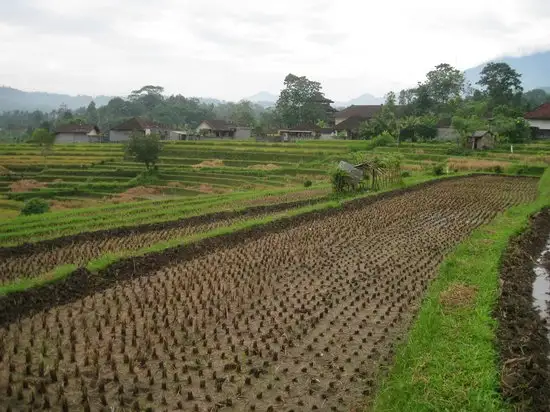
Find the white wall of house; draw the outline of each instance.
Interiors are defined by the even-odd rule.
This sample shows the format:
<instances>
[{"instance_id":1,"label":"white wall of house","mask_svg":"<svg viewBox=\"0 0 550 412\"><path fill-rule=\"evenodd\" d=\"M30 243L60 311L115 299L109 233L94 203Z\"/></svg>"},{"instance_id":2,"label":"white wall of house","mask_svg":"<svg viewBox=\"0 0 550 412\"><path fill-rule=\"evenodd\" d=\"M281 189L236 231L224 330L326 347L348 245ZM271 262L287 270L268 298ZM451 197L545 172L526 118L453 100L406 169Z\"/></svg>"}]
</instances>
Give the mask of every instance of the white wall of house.
<instances>
[{"instance_id":1,"label":"white wall of house","mask_svg":"<svg viewBox=\"0 0 550 412\"><path fill-rule=\"evenodd\" d=\"M247 127L237 127L236 130L235 135L235 139L247 139L251 138L251 128Z\"/></svg>"},{"instance_id":2,"label":"white wall of house","mask_svg":"<svg viewBox=\"0 0 550 412\"><path fill-rule=\"evenodd\" d=\"M81 133L57 133L55 139L55 143L89 143L90 141L88 135Z\"/></svg>"},{"instance_id":3,"label":"white wall of house","mask_svg":"<svg viewBox=\"0 0 550 412\"><path fill-rule=\"evenodd\" d=\"M132 132L130 131L124 131L110 130L109 133L109 139L111 142L115 142L128 141L130 136Z\"/></svg>"},{"instance_id":4,"label":"white wall of house","mask_svg":"<svg viewBox=\"0 0 550 412\"><path fill-rule=\"evenodd\" d=\"M320 140L329 140L337 138L335 133L321 133L319 137Z\"/></svg>"},{"instance_id":5,"label":"white wall of house","mask_svg":"<svg viewBox=\"0 0 550 412\"><path fill-rule=\"evenodd\" d=\"M455 141L460 137L457 131L454 129L450 127L441 127L437 129L437 134L436 139L442 141Z\"/></svg>"},{"instance_id":6,"label":"white wall of house","mask_svg":"<svg viewBox=\"0 0 550 412\"><path fill-rule=\"evenodd\" d=\"M197 128L197 132L200 133L201 130L211 130L211 128L206 122L202 122Z\"/></svg>"},{"instance_id":7,"label":"white wall of house","mask_svg":"<svg viewBox=\"0 0 550 412\"><path fill-rule=\"evenodd\" d=\"M531 127L535 127L540 129L543 130L550 130L550 120L533 120L527 119Z\"/></svg>"}]
</instances>

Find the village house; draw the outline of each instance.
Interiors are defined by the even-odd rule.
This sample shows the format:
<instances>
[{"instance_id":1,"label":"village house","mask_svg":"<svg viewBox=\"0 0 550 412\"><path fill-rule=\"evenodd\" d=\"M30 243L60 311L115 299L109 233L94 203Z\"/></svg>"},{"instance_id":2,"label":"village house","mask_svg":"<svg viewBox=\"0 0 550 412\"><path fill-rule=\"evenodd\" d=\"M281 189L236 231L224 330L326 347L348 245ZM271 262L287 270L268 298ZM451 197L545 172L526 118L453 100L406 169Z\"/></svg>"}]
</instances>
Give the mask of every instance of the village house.
<instances>
[{"instance_id":1,"label":"village house","mask_svg":"<svg viewBox=\"0 0 550 412\"><path fill-rule=\"evenodd\" d=\"M440 119L436 126L437 132L436 140L441 141L450 141L457 142L460 138L460 134L452 127L450 119Z\"/></svg>"},{"instance_id":2,"label":"village house","mask_svg":"<svg viewBox=\"0 0 550 412\"><path fill-rule=\"evenodd\" d=\"M351 105L345 109L335 113L334 116L336 126L345 121L351 118L358 118L364 121L372 119L381 109L383 105Z\"/></svg>"},{"instance_id":3,"label":"village house","mask_svg":"<svg viewBox=\"0 0 550 412\"><path fill-rule=\"evenodd\" d=\"M197 134L203 137L218 138L241 139L249 139L251 136L251 128L249 127L237 126L230 122L223 120L204 120L197 128Z\"/></svg>"},{"instance_id":4,"label":"village house","mask_svg":"<svg viewBox=\"0 0 550 412\"><path fill-rule=\"evenodd\" d=\"M533 111L526 113L524 117L529 123L531 128L533 131L533 135L535 138L550 139L550 103L543 104Z\"/></svg>"},{"instance_id":5,"label":"village house","mask_svg":"<svg viewBox=\"0 0 550 412\"><path fill-rule=\"evenodd\" d=\"M58 126L55 132L55 143L84 143L101 142L101 136L99 128L97 126L88 124L67 124Z\"/></svg>"},{"instance_id":6,"label":"village house","mask_svg":"<svg viewBox=\"0 0 550 412\"><path fill-rule=\"evenodd\" d=\"M317 131L319 128L315 126L305 125L296 125L298 126L288 128L280 129L278 132L280 137L283 142L301 140L309 140L317 138Z\"/></svg>"},{"instance_id":7,"label":"village house","mask_svg":"<svg viewBox=\"0 0 550 412\"><path fill-rule=\"evenodd\" d=\"M495 137L490 131L483 130L481 131L477 131L472 134L468 139L468 146L473 150L479 150L490 149L494 148L496 142Z\"/></svg>"},{"instance_id":8,"label":"village house","mask_svg":"<svg viewBox=\"0 0 550 412\"><path fill-rule=\"evenodd\" d=\"M334 114L336 133L343 134L348 138L353 138L357 137L360 124L373 118L381 109L383 105L352 105L345 109Z\"/></svg>"},{"instance_id":9,"label":"village house","mask_svg":"<svg viewBox=\"0 0 550 412\"><path fill-rule=\"evenodd\" d=\"M109 140L112 142L119 142L128 141L132 133L141 133L145 135L154 134L158 134L162 140L167 138L169 134L169 128L156 122L151 121L138 117L133 117L110 129L109 134Z\"/></svg>"}]
</instances>

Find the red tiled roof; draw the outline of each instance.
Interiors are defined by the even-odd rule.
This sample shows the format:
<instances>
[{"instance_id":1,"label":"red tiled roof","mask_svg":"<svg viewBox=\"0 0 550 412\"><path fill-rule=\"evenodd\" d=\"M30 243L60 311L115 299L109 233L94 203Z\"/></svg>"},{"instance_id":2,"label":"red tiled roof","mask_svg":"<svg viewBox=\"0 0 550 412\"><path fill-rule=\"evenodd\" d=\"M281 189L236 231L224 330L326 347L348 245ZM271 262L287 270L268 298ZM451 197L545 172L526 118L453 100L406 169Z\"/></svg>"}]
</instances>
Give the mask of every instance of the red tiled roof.
<instances>
[{"instance_id":1,"label":"red tiled roof","mask_svg":"<svg viewBox=\"0 0 550 412\"><path fill-rule=\"evenodd\" d=\"M525 119L540 120L550 120L550 103L545 103L543 104L533 111L529 112L524 115Z\"/></svg>"},{"instance_id":2,"label":"red tiled roof","mask_svg":"<svg viewBox=\"0 0 550 412\"><path fill-rule=\"evenodd\" d=\"M91 132L94 128L97 134L100 130L97 126L88 124L66 124L64 125L59 125L56 129L55 134L63 133L86 134Z\"/></svg>"}]
</instances>

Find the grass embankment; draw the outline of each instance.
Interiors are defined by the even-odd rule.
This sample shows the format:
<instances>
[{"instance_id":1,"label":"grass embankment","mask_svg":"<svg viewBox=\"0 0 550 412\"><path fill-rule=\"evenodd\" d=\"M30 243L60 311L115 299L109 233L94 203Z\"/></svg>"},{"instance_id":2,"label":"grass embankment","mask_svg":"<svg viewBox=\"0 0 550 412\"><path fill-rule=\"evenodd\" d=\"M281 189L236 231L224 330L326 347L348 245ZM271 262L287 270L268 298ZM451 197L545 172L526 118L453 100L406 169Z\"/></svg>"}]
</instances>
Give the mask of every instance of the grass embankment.
<instances>
[{"instance_id":1,"label":"grass embankment","mask_svg":"<svg viewBox=\"0 0 550 412\"><path fill-rule=\"evenodd\" d=\"M138 250L122 250L117 253L107 253L89 262L85 268L92 272L97 272L122 259L140 256L152 253L158 253L168 249L197 242L204 239L219 236L268 224L280 220L315 212L343 207L346 202L379 194L401 188L414 186L432 180L440 179L445 177L420 176L407 179L400 185L396 185L381 191L364 193L353 196L336 197L332 200L289 210L260 218L254 218L228 226L215 229L210 231L160 242ZM76 269L71 265L62 265L45 274L38 276L21 278L0 287L0 296L15 292L22 291L60 280L70 275Z\"/></svg>"},{"instance_id":2,"label":"grass embankment","mask_svg":"<svg viewBox=\"0 0 550 412\"><path fill-rule=\"evenodd\" d=\"M495 345L496 322L492 315L499 294L499 271L501 258L511 236L518 234L527 227L531 215L546 206L550 205L550 169L547 169L539 183L539 198L533 203L514 207L499 216L490 224L476 230L468 240L459 245L451 255L446 258L440 269L440 274L430 287L426 298L405 344L398 350L395 364L388 377L382 384L373 408L375 412L398 411L501 411L509 409L499 394L500 381L497 349Z\"/></svg>"}]
</instances>

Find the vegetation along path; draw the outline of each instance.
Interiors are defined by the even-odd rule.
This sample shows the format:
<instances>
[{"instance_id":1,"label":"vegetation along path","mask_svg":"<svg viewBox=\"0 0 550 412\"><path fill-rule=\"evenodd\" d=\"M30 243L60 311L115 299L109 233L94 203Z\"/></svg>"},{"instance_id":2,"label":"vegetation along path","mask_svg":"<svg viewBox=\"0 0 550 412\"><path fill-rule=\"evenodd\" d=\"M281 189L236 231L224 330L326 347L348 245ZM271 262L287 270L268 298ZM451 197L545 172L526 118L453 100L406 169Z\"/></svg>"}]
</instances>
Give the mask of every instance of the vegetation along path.
<instances>
[{"instance_id":1,"label":"vegetation along path","mask_svg":"<svg viewBox=\"0 0 550 412\"><path fill-rule=\"evenodd\" d=\"M391 363L395 344L404 336L427 288L445 254L472 231L512 205L534 201L537 193L537 179L482 176L446 181L315 219L302 219L287 228L227 244L201 256L177 264L156 255L160 265L147 274L67 304L34 314L0 328L0 404L15 409L97 410L103 407L143 409L150 407L172 410L256 410L260 411L355 410L369 400L381 369ZM118 269L133 271L129 264Z\"/></svg>"}]
</instances>

